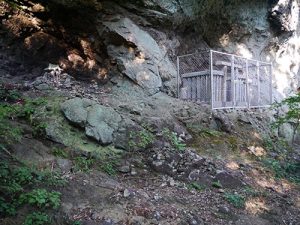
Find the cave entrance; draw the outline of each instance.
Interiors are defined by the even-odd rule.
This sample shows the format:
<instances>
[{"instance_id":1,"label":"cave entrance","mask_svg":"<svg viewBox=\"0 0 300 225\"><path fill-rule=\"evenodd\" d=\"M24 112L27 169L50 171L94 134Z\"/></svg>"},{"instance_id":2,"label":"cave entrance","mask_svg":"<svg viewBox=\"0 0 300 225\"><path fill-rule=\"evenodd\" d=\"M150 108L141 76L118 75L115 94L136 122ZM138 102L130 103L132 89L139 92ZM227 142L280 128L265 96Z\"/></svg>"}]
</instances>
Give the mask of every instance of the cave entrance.
<instances>
[{"instance_id":1,"label":"cave entrance","mask_svg":"<svg viewBox=\"0 0 300 225\"><path fill-rule=\"evenodd\" d=\"M178 97L181 99L210 105L212 109L241 108L254 108L267 107L272 104L272 64L265 62L246 58L236 55L210 50L199 52L192 54L177 56L178 84Z\"/></svg>"}]
</instances>

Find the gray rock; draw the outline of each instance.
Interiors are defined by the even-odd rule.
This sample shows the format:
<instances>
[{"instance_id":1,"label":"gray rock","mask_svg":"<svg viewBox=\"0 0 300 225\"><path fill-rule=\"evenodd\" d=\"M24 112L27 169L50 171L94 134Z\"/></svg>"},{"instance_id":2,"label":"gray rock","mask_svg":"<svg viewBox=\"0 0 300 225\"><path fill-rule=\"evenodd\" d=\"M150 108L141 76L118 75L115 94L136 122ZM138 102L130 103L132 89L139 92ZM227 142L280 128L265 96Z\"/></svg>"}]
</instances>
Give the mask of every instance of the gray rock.
<instances>
[{"instance_id":1,"label":"gray rock","mask_svg":"<svg viewBox=\"0 0 300 225\"><path fill-rule=\"evenodd\" d=\"M122 165L124 166L120 166L118 169L119 172L125 173L129 173L131 170L130 171L130 166L128 165Z\"/></svg>"},{"instance_id":2,"label":"gray rock","mask_svg":"<svg viewBox=\"0 0 300 225\"><path fill-rule=\"evenodd\" d=\"M103 23L105 28L98 31L105 39L109 56L117 61L120 70L133 81L151 93L157 92L162 86L162 80L167 81L172 80L176 78L176 70L174 64L171 62L166 53L149 34L141 29L128 18L116 18L116 20L107 21ZM122 40L123 44L119 42Z\"/></svg>"},{"instance_id":3,"label":"gray rock","mask_svg":"<svg viewBox=\"0 0 300 225\"><path fill-rule=\"evenodd\" d=\"M217 173L215 177L215 181L219 181L221 183L222 187L226 188L230 188L232 189L240 187L244 185L242 181L225 171L221 171Z\"/></svg>"},{"instance_id":4,"label":"gray rock","mask_svg":"<svg viewBox=\"0 0 300 225\"><path fill-rule=\"evenodd\" d=\"M100 105L93 101L88 99L80 98L76 97L65 102L61 104L61 108L65 116L70 122L83 128L85 128L85 132L87 136L92 138L98 141L102 144L106 145L112 143L113 139L113 133L118 130L120 123L122 119L120 115L112 108ZM55 133L53 129L49 129L48 133L50 137L56 137Z\"/></svg>"},{"instance_id":5,"label":"gray rock","mask_svg":"<svg viewBox=\"0 0 300 225\"><path fill-rule=\"evenodd\" d=\"M113 139L113 134L118 128L121 121L121 116L115 111L111 108L103 106L97 104L90 108L87 114L87 116L86 120L87 124L85 128L86 134L89 137L93 138L103 144L108 144L112 143Z\"/></svg>"},{"instance_id":6,"label":"gray rock","mask_svg":"<svg viewBox=\"0 0 300 225\"><path fill-rule=\"evenodd\" d=\"M58 158L56 161L59 168L64 172L69 172L71 170L72 166L72 162L70 160L66 159Z\"/></svg>"},{"instance_id":7,"label":"gray rock","mask_svg":"<svg viewBox=\"0 0 300 225\"><path fill-rule=\"evenodd\" d=\"M63 112L66 118L73 123L81 127L84 127L87 119L87 109L88 107L93 105L96 104L96 103L88 99L84 99L80 98L76 97L78 98L75 98L68 100L61 104L61 109Z\"/></svg>"},{"instance_id":8,"label":"gray rock","mask_svg":"<svg viewBox=\"0 0 300 225\"><path fill-rule=\"evenodd\" d=\"M40 84L34 87L38 90L43 91L44 91L52 89L48 84L43 83L41 84Z\"/></svg>"}]
</instances>

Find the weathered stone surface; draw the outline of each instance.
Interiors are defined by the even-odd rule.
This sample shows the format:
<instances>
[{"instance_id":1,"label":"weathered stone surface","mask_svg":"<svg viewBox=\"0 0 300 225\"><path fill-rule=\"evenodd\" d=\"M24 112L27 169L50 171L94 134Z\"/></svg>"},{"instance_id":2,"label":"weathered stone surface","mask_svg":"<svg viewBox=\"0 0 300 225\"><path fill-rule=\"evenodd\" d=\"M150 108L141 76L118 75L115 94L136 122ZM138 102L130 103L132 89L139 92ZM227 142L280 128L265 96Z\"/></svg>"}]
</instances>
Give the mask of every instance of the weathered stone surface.
<instances>
[{"instance_id":1,"label":"weathered stone surface","mask_svg":"<svg viewBox=\"0 0 300 225\"><path fill-rule=\"evenodd\" d=\"M289 1L277 1L277 2L271 9L269 13L269 18L274 27L279 31L284 32L292 32L296 30L297 28L299 17L299 4L297 1L291 0L287 0Z\"/></svg>"},{"instance_id":2,"label":"weathered stone surface","mask_svg":"<svg viewBox=\"0 0 300 225\"><path fill-rule=\"evenodd\" d=\"M110 144L113 140L113 134L118 128L119 124L121 121L121 116L111 108L99 105L95 105L89 109L86 120L87 124L85 128L86 132L86 135L95 139L101 143L104 144Z\"/></svg>"},{"instance_id":3,"label":"weathered stone surface","mask_svg":"<svg viewBox=\"0 0 300 225\"><path fill-rule=\"evenodd\" d=\"M231 189L237 188L243 186L243 182L229 173L225 171L221 171L215 175L215 180L220 182L223 188L233 188Z\"/></svg>"},{"instance_id":4,"label":"weathered stone surface","mask_svg":"<svg viewBox=\"0 0 300 225\"><path fill-rule=\"evenodd\" d=\"M113 139L113 133L118 130L119 124L122 119L120 115L112 108L100 105L95 102L88 99L80 98L75 98L68 100L61 105L61 108L65 116L70 122L83 128L85 128L85 132L87 136L92 138L98 141L102 144L108 144L112 143ZM49 136L54 133L50 128L49 130Z\"/></svg>"},{"instance_id":5,"label":"weathered stone surface","mask_svg":"<svg viewBox=\"0 0 300 225\"><path fill-rule=\"evenodd\" d=\"M60 158L56 159L57 164L59 168L60 168L62 172L68 172L70 171L72 167L72 163L71 160L67 159Z\"/></svg>"},{"instance_id":6,"label":"weathered stone surface","mask_svg":"<svg viewBox=\"0 0 300 225\"><path fill-rule=\"evenodd\" d=\"M141 29L133 22L127 18L120 18L122 19L112 20L103 23L105 30L99 29L100 35L105 37L108 53L111 58L116 59L120 70L127 76L139 85L151 92L157 92L162 86L162 81L168 81L176 78L176 70L174 65L170 60L164 50L160 48L156 41L146 32Z\"/></svg>"},{"instance_id":7,"label":"weathered stone surface","mask_svg":"<svg viewBox=\"0 0 300 225\"><path fill-rule=\"evenodd\" d=\"M92 105L96 103L88 99L77 98L73 98L73 99L68 100L61 105L61 109L63 112L66 118L73 123L81 127L84 127L87 119L88 114L87 113L87 107L91 106Z\"/></svg>"}]
</instances>

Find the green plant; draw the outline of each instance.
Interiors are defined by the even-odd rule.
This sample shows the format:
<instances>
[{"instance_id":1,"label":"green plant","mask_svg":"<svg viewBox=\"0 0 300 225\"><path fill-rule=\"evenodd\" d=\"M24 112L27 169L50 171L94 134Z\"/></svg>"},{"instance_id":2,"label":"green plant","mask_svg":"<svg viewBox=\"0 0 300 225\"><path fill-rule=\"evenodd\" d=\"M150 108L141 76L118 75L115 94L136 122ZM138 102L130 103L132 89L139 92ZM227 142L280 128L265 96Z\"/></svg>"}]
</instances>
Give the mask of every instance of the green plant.
<instances>
[{"instance_id":1,"label":"green plant","mask_svg":"<svg viewBox=\"0 0 300 225\"><path fill-rule=\"evenodd\" d=\"M162 133L168 140L175 149L179 151L184 151L186 146L178 136L176 132L172 132L167 128L165 128Z\"/></svg>"},{"instance_id":2,"label":"green plant","mask_svg":"<svg viewBox=\"0 0 300 225\"><path fill-rule=\"evenodd\" d=\"M17 167L13 172L14 179L15 179L17 183L22 185L24 184L31 183L33 179L32 171L27 167Z\"/></svg>"},{"instance_id":3,"label":"green plant","mask_svg":"<svg viewBox=\"0 0 300 225\"><path fill-rule=\"evenodd\" d=\"M247 196L256 197L265 196L267 195L266 192L264 192L258 191L249 186L247 186L243 189L243 193Z\"/></svg>"},{"instance_id":4,"label":"green plant","mask_svg":"<svg viewBox=\"0 0 300 225\"><path fill-rule=\"evenodd\" d=\"M14 204L8 203L4 198L0 197L0 215L7 215L12 216L16 214L16 206L15 208Z\"/></svg>"},{"instance_id":5,"label":"green plant","mask_svg":"<svg viewBox=\"0 0 300 225\"><path fill-rule=\"evenodd\" d=\"M152 133L147 130L144 130L146 129L135 132L131 131L129 135L129 139L130 139L129 143L129 147L133 149L137 148L141 149L140 148L144 149L148 147L148 146L154 142L155 137Z\"/></svg>"},{"instance_id":6,"label":"green plant","mask_svg":"<svg viewBox=\"0 0 300 225\"><path fill-rule=\"evenodd\" d=\"M267 158L262 160L263 164L268 168L269 168L274 172L275 176L275 177L280 179L282 178L287 179L295 183L300 183L300 162L282 161L270 158Z\"/></svg>"},{"instance_id":7,"label":"green plant","mask_svg":"<svg viewBox=\"0 0 300 225\"><path fill-rule=\"evenodd\" d=\"M15 215L20 207L24 204L28 204L35 208L58 208L60 204L60 193L55 191L49 191L45 189L31 189L37 185L57 185L62 183L62 179L58 173L51 173L47 171L38 171L35 169L28 167L25 163L21 162L14 158L10 158L9 160L4 160L0 161L0 216L4 218ZM31 217L30 214L26 223L24 224L39 224L43 219L36 215L38 217Z\"/></svg>"},{"instance_id":8,"label":"green plant","mask_svg":"<svg viewBox=\"0 0 300 225\"><path fill-rule=\"evenodd\" d=\"M45 185L52 186L63 186L66 184L66 180L63 178L62 177L60 173L47 170L39 171L35 170L34 175L35 173L35 182L37 183L41 183Z\"/></svg>"},{"instance_id":9,"label":"green plant","mask_svg":"<svg viewBox=\"0 0 300 225\"><path fill-rule=\"evenodd\" d=\"M0 139L2 139L2 143L4 144L8 144L14 142L12 141L16 141L20 140L22 132L22 129L12 126L11 122L9 120L14 113L16 109L15 107L7 104L4 104L0 103Z\"/></svg>"},{"instance_id":10,"label":"green plant","mask_svg":"<svg viewBox=\"0 0 300 225\"><path fill-rule=\"evenodd\" d=\"M200 136L205 137L217 137L221 136L222 133L218 131L210 129L204 128L199 132L200 134Z\"/></svg>"},{"instance_id":11,"label":"green plant","mask_svg":"<svg viewBox=\"0 0 300 225\"><path fill-rule=\"evenodd\" d=\"M245 204L245 198L241 195L237 193L225 193L224 196L227 201L232 204L237 208L243 208Z\"/></svg>"},{"instance_id":12,"label":"green plant","mask_svg":"<svg viewBox=\"0 0 300 225\"><path fill-rule=\"evenodd\" d=\"M278 111L276 121L272 123L272 127L274 128L278 128L283 124L288 123L292 125L293 127L293 131L292 140L294 143L296 133L297 133L300 123L300 93L296 94L298 95L291 96L283 100L282 102L273 104L272 108ZM287 112L281 115L279 115L279 111L284 107L287 107Z\"/></svg>"},{"instance_id":13,"label":"green plant","mask_svg":"<svg viewBox=\"0 0 300 225\"><path fill-rule=\"evenodd\" d=\"M189 184L188 187L190 189L194 189L198 191L203 191L205 188L206 187L196 182L193 182Z\"/></svg>"},{"instance_id":14,"label":"green plant","mask_svg":"<svg viewBox=\"0 0 300 225\"><path fill-rule=\"evenodd\" d=\"M50 192L45 189L35 189L30 192L26 193L20 195L19 199L19 203L21 204L25 204L27 203L31 205L35 205L39 207L39 208L46 207L50 207L56 209L60 206L60 199L61 193L54 191Z\"/></svg>"},{"instance_id":15,"label":"green plant","mask_svg":"<svg viewBox=\"0 0 300 225\"><path fill-rule=\"evenodd\" d=\"M116 169L115 168L114 164L111 163L111 162L107 162L102 165L102 170L107 173L107 174L111 176L115 176L117 173Z\"/></svg>"},{"instance_id":16,"label":"green plant","mask_svg":"<svg viewBox=\"0 0 300 225\"><path fill-rule=\"evenodd\" d=\"M91 168L93 165L95 161L93 158L89 158L81 156L75 158L75 169L78 171L87 172L91 170Z\"/></svg>"},{"instance_id":17,"label":"green plant","mask_svg":"<svg viewBox=\"0 0 300 225\"><path fill-rule=\"evenodd\" d=\"M73 220L72 225L82 225L82 222L80 221L74 221Z\"/></svg>"},{"instance_id":18,"label":"green plant","mask_svg":"<svg viewBox=\"0 0 300 225\"><path fill-rule=\"evenodd\" d=\"M24 222L23 225L45 225L50 224L51 221L49 216L47 214L40 212L34 212L30 214L26 217Z\"/></svg>"},{"instance_id":19,"label":"green plant","mask_svg":"<svg viewBox=\"0 0 300 225\"><path fill-rule=\"evenodd\" d=\"M222 188L223 187L219 180L212 182L212 187L218 188Z\"/></svg>"},{"instance_id":20,"label":"green plant","mask_svg":"<svg viewBox=\"0 0 300 225\"><path fill-rule=\"evenodd\" d=\"M13 85L14 84L10 84L4 85L5 84L0 84L0 99L1 101L10 102L14 102L22 98L20 92L17 91L17 86Z\"/></svg>"},{"instance_id":21,"label":"green plant","mask_svg":"<svg viewBox=\"0 0 300 225\"><path fill-rule=\"evenodd\" d=\"M52 154L57 157L66 158L68 158L68 151L67 153L64 149L60 148L56 148L56 147L52 149Z\"/></svg>"}]
</instances>

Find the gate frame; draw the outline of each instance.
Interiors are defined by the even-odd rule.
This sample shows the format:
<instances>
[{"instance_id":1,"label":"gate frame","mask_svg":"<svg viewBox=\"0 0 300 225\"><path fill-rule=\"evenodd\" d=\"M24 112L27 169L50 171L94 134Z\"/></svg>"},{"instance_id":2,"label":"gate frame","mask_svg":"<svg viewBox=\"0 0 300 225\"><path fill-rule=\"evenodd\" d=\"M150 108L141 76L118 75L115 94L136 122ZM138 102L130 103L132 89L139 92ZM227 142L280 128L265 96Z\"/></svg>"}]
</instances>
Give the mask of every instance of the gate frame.
<instances>
[{"instance_id":1,"label":"gate frame","mask_svg":"<svg viewBox=\"0 0 300 225\"><path fill-rule=\"evenodd\" d=\"M177 95L180 99L180 83L181 79L180 68L180 58L189 56L190 55L205 53L209 53L209 64L210 86L210 98L211 96L210 102L212 110L225 109L244 109L261 108L265 108L269 107L273 102L273 67L272 62L258 61L260 60L250 59L240 56L233 54L218 51L214 50L204 50L199 52L183 55L177 56ZM225 107L214 107L214 101L215 95L213 81L214 76L213 63L213 53L215 53L230 56L231 58L231 77L234 73L234 59L237 57L245 60L246 66L246 94L247 106L236 106L236 100L235 85L232 85L233 91L232 89L232 94L233 106ZM270 104L264 105L259 105L261 100L260 91L260 63L270 66L270 70L268 75L269 81L269 95L270 99L269 100ZM256 71L258 82L258 104L251 106L251 102L249 90L250 90L249 79L249 60L256 63ZM232 82L236 81L234 79Z\"/></svg>"}]
</instances>

